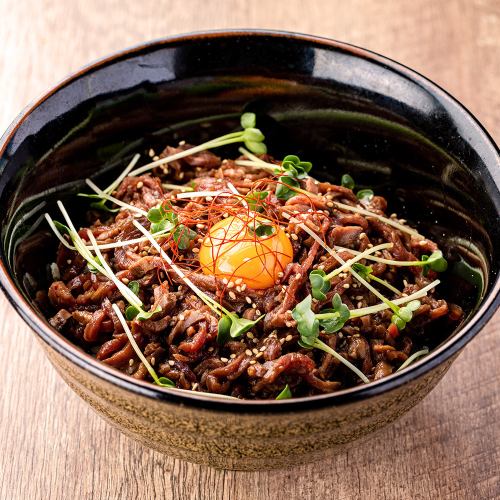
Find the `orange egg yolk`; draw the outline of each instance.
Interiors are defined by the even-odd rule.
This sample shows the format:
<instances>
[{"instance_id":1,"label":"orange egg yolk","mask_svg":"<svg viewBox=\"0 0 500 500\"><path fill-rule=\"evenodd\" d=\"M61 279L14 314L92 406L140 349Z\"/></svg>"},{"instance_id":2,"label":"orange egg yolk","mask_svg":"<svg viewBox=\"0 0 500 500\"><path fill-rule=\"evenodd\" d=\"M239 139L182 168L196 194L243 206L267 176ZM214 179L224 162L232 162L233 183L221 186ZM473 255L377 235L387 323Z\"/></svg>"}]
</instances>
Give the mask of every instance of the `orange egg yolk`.
<instances>
[{"instance_id":1,"label":"orange egg yolk","mask_svg":"<svg viewBox=\"0 0 500 500\"><path fill-rule=\"evenodd\" d=\"M267 219L258 217L255 219L247 220L243 217L229 217L220 221L212 226L200 247L199 257L201 267L204 273L234 281L240 279L250 288L257 289L264 289L273 286L285 268L293 260L293 249L288 237L282 229ZM259 236L250 228L262 224L272 227L272 235Z\"/></svg>"}]
</instances>

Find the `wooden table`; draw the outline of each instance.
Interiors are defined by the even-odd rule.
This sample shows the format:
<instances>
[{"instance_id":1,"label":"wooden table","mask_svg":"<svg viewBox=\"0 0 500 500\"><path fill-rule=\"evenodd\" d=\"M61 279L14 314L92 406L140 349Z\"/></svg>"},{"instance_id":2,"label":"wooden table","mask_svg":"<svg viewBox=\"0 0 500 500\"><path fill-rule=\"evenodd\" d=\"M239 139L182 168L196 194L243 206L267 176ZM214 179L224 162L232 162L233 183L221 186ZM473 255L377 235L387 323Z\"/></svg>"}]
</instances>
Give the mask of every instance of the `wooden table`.
<instances>
[{"instance_id":1,"label":"wooden table","mask_svg":"<svg viewBox=\"0 0 500 500\"><path fill-rule=\"evenodd\" d=\"M281 471L253 473L223 472L174 460L140 446L106 424L58 378L27 328L4 298L0 296L0 378L2 382L0 396L0 499L112 499L116 498L227 499L399 498L500 498L500 341L500 318L498 314L463 353L437 388L417 408L370 440L324 462ZM0 0L0 90L2 97L0 124L2 131L29 100L81 65L111 51L149 39L192 30L237 27L263 27L307 32L347 41L383 53L425 74L450 91L474 112L496 139L500 140L500 2L496 0L419 1L381 0L326 1L282 0L189 0L177 1L143 0Z\"/></svg>"}]
</instances>

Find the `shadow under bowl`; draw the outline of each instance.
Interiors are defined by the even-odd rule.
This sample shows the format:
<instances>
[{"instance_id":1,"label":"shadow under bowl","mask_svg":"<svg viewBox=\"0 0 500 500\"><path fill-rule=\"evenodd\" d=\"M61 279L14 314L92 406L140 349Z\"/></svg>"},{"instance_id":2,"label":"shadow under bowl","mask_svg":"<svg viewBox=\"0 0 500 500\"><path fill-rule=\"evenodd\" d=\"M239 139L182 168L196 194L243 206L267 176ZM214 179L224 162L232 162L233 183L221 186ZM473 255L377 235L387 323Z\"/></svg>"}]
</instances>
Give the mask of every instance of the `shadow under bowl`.
<instances>
[{"instance_id":1,"label":"shadow under bowl","mask_svg":"<svg viewBox=\"0 0 500 500\"><path fill-rule=\"evenodd\" d=\"M283 32L233 31L186 35L160 40L124 51L90 65L62 82L22 113L0 140L0 213L1 227L0 282L12 304L34 331L48 357L63 379L104 418L133 438L170 456L223 468L249 470L282 467L318 459L383 426L409 410L435 386L466 343L479 332L499 305L500 177L498 150L490 137L465 108L432 82L399 64L365 50L330 40ZM56 242L45 229L42 213L53 210L55 200L70 198L83 187L83 179L90 176L102 185L124 166L133 154L185 139L194 144L233 130L244 110L256 113L270 151L277 157L294 152L314 161L316 178L338 182L344 172L388 198L390 207L440 244L451 264L443 280L442 295L465 308L466 316L460 325L438 331L432 353L402 372L365 386L325 395L281 401L228 401L166 389L130 378L95 360L50 327L32 300L34 292L46 284L48 264L55 253ZM83 210L70 203L74 217L82 216ZM234 156L234 148L219 153Z\"/></svg>"}]
</instances>

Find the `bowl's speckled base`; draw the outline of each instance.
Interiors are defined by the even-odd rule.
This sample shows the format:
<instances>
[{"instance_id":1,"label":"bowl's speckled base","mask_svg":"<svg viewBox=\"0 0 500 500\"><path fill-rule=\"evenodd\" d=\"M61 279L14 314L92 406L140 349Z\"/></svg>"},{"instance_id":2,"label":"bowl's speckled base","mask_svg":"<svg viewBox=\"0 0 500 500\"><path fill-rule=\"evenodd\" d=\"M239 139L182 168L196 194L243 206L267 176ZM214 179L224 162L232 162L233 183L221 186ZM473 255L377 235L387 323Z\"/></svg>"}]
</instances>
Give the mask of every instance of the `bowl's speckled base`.
<instances>
[{"instance_id":1,"label":"bowl's speckled base","mask_svg":"<svg viewBox=\"0 0 500 500\"><path fill-rule=\"evenodd\" d=\"M418 379L391 391L365 400L326 408L286 413L248 414L215 411L169 403L134 394L97 377L75 365L45 344L41 343L53 366L73 390L86 401L104 418L122 432L145 445L173 457L224 469L253 470L286 467L317 460L339 450L346 444L370 433L388 424L409 410L432 390L448 369L454 357Z\"/></svg>"}]
</instances>

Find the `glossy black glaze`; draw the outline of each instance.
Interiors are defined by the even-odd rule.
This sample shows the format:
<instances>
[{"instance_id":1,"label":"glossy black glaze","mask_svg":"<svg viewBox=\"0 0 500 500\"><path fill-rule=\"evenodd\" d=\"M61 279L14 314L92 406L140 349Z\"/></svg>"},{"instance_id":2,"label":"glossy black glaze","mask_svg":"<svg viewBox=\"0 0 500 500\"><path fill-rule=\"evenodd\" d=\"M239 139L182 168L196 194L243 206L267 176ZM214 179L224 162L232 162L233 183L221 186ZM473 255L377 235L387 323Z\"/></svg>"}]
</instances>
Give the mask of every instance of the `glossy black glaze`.
<instances>
[{"instance_id":1,"label":"glossy black glaze","mask_svg":"<svg viewBox=\"0 0 500 500\"><path fill-rule=\"evenodd\" d=\"M163 40L123 52L90 66L64 82L19 117L0 142L0 187L1 259L0 280L14 306L43 339L74 362L108 380L147 395L217 408L232 405L240 411L262 411L261 402L214 402L172 394L147 384L134 382L82 354L52 330L26 305L33 287L25 272L41 283L54 241L28 233L40 220L40 213L52 207L53 200L76 192L85 176L96 176L102 183L136 152L184 138L194 144L233 129L242 110L256 111L270 151L278 157L286 153L302 154L315 163L315 176L337 181L345 171L390 199L391 206L441 243L453 264L465 259L481 271L486 281L479 303L475 303L476 293L468 284L451 277L448 292L467 307L470 315L462 331L409 371L360 388L308 399L308 407L349 401L376 394L413 379L455 353L482 328L499 304L500 175L498 151L492 140L468 112L442 90L418 74L380 56L342 43L286 33L232 32L192 35ZM290 410L300 402L276 402L265 411ZM15 292L14 282L24 295Z\"/></svg>"}]
</instances>

